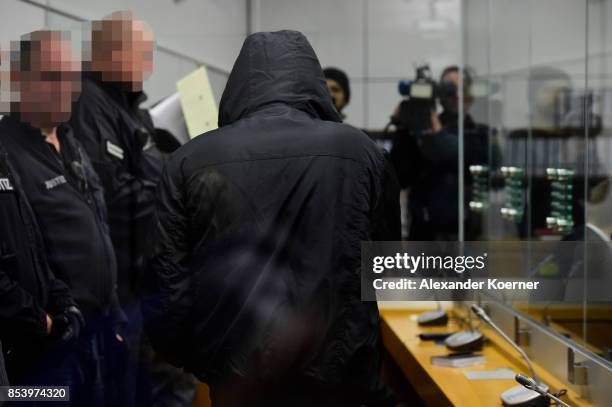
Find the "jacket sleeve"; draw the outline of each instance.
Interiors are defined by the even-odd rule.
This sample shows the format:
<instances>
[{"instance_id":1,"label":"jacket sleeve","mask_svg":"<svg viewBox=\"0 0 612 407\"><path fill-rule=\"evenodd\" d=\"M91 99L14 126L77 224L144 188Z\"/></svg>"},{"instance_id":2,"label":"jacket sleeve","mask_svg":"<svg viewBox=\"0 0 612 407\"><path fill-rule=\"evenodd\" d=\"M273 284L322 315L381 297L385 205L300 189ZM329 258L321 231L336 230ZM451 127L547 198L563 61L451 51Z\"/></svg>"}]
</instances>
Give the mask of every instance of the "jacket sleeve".
<instances>
[{"instance_id":1,"label":"jacket sleeve","mask_svg":"<svg viewBox=\"0 0 612 407\"><path fill-rule=\"evenodd\" d=\"M400 187L396 176L394 167L386 155L385 155L378 188L375 193L375 203L373 208L372 221L372 241L401 241L401 220L399 196ZM378 373L363 382L363 386L361 390L364 392L363 405L370 407L392 407L396 405L397 401L396 396ZM379 331L377 337L378 348L375 352L380 352L381 343ZM378 312L376 303L374 303L376 317L378 318Z\"/></svg>"},{"instance_id":2,"label":"jacket sleeve","mask_svg":"<svg viewBox=\"0 0 612 407\"><path fill-rule=\"evenodd\" d=\"M26 333L42 337L46 335L46 313L30 293L23 289L14 281L11 280L0 264L0 326L6 327L13 332Z\"/></svg>"},{"instance_id":3,"label":"jacket sleeve","mask_svg":"<svg viewBox=\"0 0 612 407\"><path fill-rule=\"evenodd\" d=\"M90 186L91 193L95 201L99 216L105 228L106 234L110 235L110 230L108 226L108 213L104 196L104 188L94 167L88 154L82 152L83 147L81 143L77 143L80 151L85 171L85 175ZM115 274L113 277L114 287L111 294L110 307L111 317L116 327L121 329L129 320L123 311L118 297L117 278L117 270L114 270Z\"/></svg>"},{"instance_id":4,"label":"jacket sleeve","mask_svg":"<svg viewBox=\"0 0 612 407\"><path fill-rule=\"evenodd\" d=\"M50 304L49 313L54 314L60 313L68 307L77 305L72 297L71 292L68 286L61 280L57 278L51 274L49 281L49 306Z\"/></svg>"},{"instance_id":5,"label":"jacket sleeve","mask_svg":"<svg viewBox=\"0 0 612 407\"><path fill-rule=\"evenodd\" d=\"M409 130L398 130L395 136L389 158L395 169L401 188L407 188L411 187L418 182L419 176L423 168L423 162L419 146L417 142L417 138L411 134Z\"/></svg>"},{"instance_id":6,"label":"jacket sleeve","mask_svg":"<svg viewBox=\"0 0 612 407\"><path fill-rule=\"evenodd\" d=\"M6 372L4 358L2 344L0 341L0 386L7 386L9 385L8 376Z\"/></svg>"},{"instance_id":7,"label":"jacket sleeve","mask_svg":"<svg viewBox=\"0 0 612 407\"><path fill-rule=\"evenodd\" d=\"M401 240L401 215L399 197L399 191L400 187L393 166L388 158L385 155L379 188L375 201L372 218L372 240L377 241L397 241Z\"/></svg>"},{"instance_id":8,"label":"jacket sleeve","mask_svg":"<svg viewBox=\"0 0 612 407\"><path fill-rule=\"evenodd\" d=\"M71 121L74 132L87 153L101 181L104 188L108 210L112 212L114 217L126 217L118 220L129 222L137 222L142 219L150 218L153 214L156 183L146 178L141 170L141 162L143 143L136 134L132 134L123 121L118 119L115 113L104 108L102 103L97 103L94 96L94 100L82 102L76 110ZM123 148L124 158L121 160L107 152L107 141ZM126 140L130 145L124 145L118 140Z\"/></svg>"},{"instance_id":9,"label":"jacket sleeve","mask_svg":"<svg viewBox=\"0 0 612 407\"><path fill-rule=\"evenodd\" d=\"M149 281L154 281L143 301L143 310L146 331L155 350L175 365L182 367L185 363L186 347L183 340L189 337L186 319L191 307L191 275L189 267L191 254L188 242L188 217L185 210L182 183L179 169L170 162L164 172L158 191L156 211L156 223L153 242L152 256L149 263Z\"/></svg>"},{"instance_id":10,"label":"jacket sleeve","mask_svg":"<svg viewBox=\"0 0 612 407\"><path fill-rule=\"evenodd\" d=\"M36 255L40 267L46 270L48 285L48 308L47 313L54 315L60 313L68 307L77 305L72 296L71 291L67 284L57 278L47 263L45 254L46 252L44 240L40 234L40 230L29 203L27 199L23 199L29 213L32 214L31 220L34 224L36 244L37 248L35 255Z\"/></svg>"},{"instance_id":11,"label":"jacket sleeve","mask_svg":"<svg viewBox=\"0 0 612 407\"><path fill-rule=\"evenodd\" d=\"M447 166L453 170L457 169L459 154L459 135L450 133L445 130L440 131L440 132L424 136L420 139L421 151L424 157L435 165L442 165ZM479 164L486 164L495 161L497 152L493 146L492 157L489 157L489 139L488 128L479 125L476 129L464 131L464 143L463 154L466 165Z\"/></svg>"},{"instance_id":12,"label":"jacket sleeve","mask_svg":"<svg viewBox=\"0 0 612 407\"><path fill-rule=\"evenodd\" d=\"M444 164L455 166L457 165L458 156L459 140L458 135L452 134L444 130L435 133L422 136L419 140L420 150L424 158L437 165Z\"/></svg>"}]
</instances>

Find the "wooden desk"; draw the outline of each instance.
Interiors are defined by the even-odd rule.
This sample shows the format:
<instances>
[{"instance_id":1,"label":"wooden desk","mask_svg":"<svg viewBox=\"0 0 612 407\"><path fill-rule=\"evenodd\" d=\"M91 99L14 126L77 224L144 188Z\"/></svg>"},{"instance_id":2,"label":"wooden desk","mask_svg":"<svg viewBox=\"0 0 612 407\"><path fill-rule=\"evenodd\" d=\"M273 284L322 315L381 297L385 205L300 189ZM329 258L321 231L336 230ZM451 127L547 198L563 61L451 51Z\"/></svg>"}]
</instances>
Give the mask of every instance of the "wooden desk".
<instances>
[{"instance_id":1,"label":"wooden desk","mask_svg":"<svg viewBox=\"0 0 612 407\"><path fill-rule=\"evenodd\" d=\"M489 340L482 351L486 358L485 365L457 368L435 366L430 363L431 356L449 353L446 348L431 341L420 341L418 334L424 332L443 332L460 330L453 321L446 327L419 327L413 316L425 310L381 308L383 342L388 354L401 370L404 376L427 405L440 406L474 407L479 406L501 406L500 393L518 384L513 379L497 380L470 380L465 377L464 370L491 370L503 367L512 368L515 372L530 373L527 366L513 348L489 328L482 325L479 327ZM542 380L550 386L552 393L564 387L560 381L535 363L535 369ZM563 399L572 406L592 406L592 404L582 399L575 392L569 391Z\"/></svg>"}]
</instances>

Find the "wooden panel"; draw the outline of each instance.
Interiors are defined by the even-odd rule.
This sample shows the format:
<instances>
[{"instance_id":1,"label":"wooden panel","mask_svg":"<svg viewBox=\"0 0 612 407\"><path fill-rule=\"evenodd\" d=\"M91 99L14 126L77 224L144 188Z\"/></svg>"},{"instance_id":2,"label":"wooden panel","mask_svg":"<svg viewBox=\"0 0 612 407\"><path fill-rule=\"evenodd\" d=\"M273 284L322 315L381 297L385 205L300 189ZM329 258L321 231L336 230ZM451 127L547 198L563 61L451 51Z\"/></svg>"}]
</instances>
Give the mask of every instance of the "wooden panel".
<instances>
[{"instance_id":1,"label":"wooden panel","mask_svg":"<svg viewBox=\"0 0 612 407\"><path fill-rule=\"evenodd\" d=\"M198 381L197 384L196 395L195 399L193 403L193 407L211 407L210 394L209 387L205 384Z\"/></svg>"},{"instance_id":2,"label":"wooden panel","mask_svg":"<svg viewBox=\"0 0 612 407\"><path fill-rule=\"evenodd\" d=\"M413 309L408 310L386 309L381 309L383 342L388 352L403 372L406 378L429 405L442 406L474 407L479 406L500 406L501 402L499 397L501 393L517 384L513 379L497 380L468 380L464 374L464 370L491 370L503 367L510 368L517 372L528 373L528 368L514 349L490 329L481 325L481 329L488 340L482 352L486 358L486 363L481 366L473 366L465 368L453 368L431 365L430 360L431 356L449 353L445 347L429 341L422 341L417 337L420 332L442 332L459 330L457 324L453 322L447 327L419 327L413 316L422 311ZM535 363L536 371L553 392L563 387L562 383ZM592 406L589 402L581 398L574 392L570 391L563 399L573 406Z\"/></svg>"}]
</instances>

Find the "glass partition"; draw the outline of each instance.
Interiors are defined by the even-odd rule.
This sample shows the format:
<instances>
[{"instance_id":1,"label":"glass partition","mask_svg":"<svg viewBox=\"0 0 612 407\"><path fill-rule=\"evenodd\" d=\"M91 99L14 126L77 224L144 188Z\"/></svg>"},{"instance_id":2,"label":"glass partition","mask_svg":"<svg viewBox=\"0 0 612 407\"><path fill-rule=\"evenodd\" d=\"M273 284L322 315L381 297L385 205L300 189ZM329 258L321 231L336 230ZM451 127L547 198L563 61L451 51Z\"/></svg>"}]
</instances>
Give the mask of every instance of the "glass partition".
<instances>
[{"instance_id":1,"label":"glass partition","mask_svg":"<svg viewBox=\"0 0 612 407\"><path fill-rule=\"evenodd\" d=\"M588 156L586 167L589 175L588 189L585 195L585 222L588 231L599 239L609 242L612 235L612 195L610 180L612 173L612 2L588 0L586 10L587 23L586 38L586 98L584 102L587 117L586 119L585 134ZM612 361L612 270L609 262L597 262L594 267L587 267L584 291L586 295L584 302L585 310L582 327L585 341L597 352L607 359Z\"/></svg>"},{"instance_id":2,"label":"glass partition","mask_svg":"<svg viewBox=\"0 0 612 407\"><path fill-rule=\"evenodd\" d=\"M542 324L609 360L612 344L611 271L609 264L612 223L612 192L610 186L612 142L611 116L612 108L612 2L590 0L466 0L463 4L464 71L467 76L464 98L465 121L464 126L465 208L464 227L466 239L489 240L526 241L527 253L521 253L525 269L518 271L524 276L554 277L563 280L563 287L553 301L514 301L511 297L499 298ZM540 242L568 241L581 242L572 253L562 253L560 249L544 255L537 248ZM487 129L487 153L478 155L473 152L477 145L467 117Z\"/></svg>"}]
</instances>

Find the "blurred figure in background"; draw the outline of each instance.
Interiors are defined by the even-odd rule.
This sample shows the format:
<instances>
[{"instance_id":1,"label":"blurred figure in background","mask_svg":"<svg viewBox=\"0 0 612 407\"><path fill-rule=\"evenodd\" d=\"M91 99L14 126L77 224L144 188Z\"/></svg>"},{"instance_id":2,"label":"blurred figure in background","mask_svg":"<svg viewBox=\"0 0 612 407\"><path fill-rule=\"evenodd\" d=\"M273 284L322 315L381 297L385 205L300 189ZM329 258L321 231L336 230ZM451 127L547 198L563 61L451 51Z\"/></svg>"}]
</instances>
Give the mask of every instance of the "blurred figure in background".
<instances>
[{"instance_id":1,"label":"blurred figure in background","mask_svg":"<svg viewBox=\"0 0 612 407\"><path fill-rule=\"evenodd\" d=\"M343 111L350 101L351 93L350 82L347 74L343 71L337 68L329 67L323 70L325 76L329 92L336 108L343 118L345 118Z\"/></svg>"},{"instance_id":2,"label":"blurred figure in background","mask_svg":"<svg viewBox=\"0 0 612 407\"><path fill-rule=\"evenodd\" d=\"M177 151L168 162L159 191L154 255L151 267L159 287L144 304L148 333L158 352L178 366L182 366L210 385L213 406L394 406L394 398L379 377L379 316L376 302L361 302L360 242L366 240L400 240L398 190L392 169L383 154L365 133L344 124L332 103L318 59L307 39L296 31L256 33L247 38L230 75L220 105L219 130L202 135Z\"/></svg>"},{"instance_id":3,"label":"blurred figure in background","mask_svg":"<svg viewBox=\"0 0 612 407\"><path fill-rule=\"evenodd\" d=\"M147 111L139 107L147 99L143 91L143 82L153 70L154 37L145 22L133 18L130 12L119 11L91 24L91 42L83 47L90 53L86 58L82 92L71 121L76 136L85 148L104 187L109 219L110 233L117 256L119 298L129 321L124 333L130 349L130 357L121 391L126 396L121 406L156 404L166 397L178 406L190 405L195 393L194 380L168 365L156 362L153 380L153 401L150 400L151 388L147 350L147 344L142 350L142 321L139 298L146 243L153 228L154 196L163 165L163 155L158 147L156 130Z\"/></svg>"},{"instance_id":4,"label":"blurred figure in background","mask_svg":"<svg viewBox=\"0 0 612 407\"><path fill-rule=\"evenodd\" d=\"M418 136L409 128L399 128L397 136L390 154L395 167L402 187L410 189L408 201L408 211L410 218L410 226L408 240L419 241L439 240L446 241L457 241L459 223L458 210L459 182L458 169L459 147L459 90L461 75L459 67L450 65L441 73L440 82L452 84L455 90L452 94L440 98L442 113L431 110L430 129ZM470 175L468 171L469 166L475 164L489 165L489 131L487 126L475 122L469 113L473 99L471 91L472 79L466 71L463 75L464 136L465 186L465 206L470 200ZM478 222L467 222L471 226L466 229L465 240L475 240L479 233ZM402 123L401 118L395 118L395 122ZM399 108L394 115L400 114ZM497 157L492 161L500 161ZM494 155L500 155L498 150Z\"/></svg>"},{"instance_id":5,"label":"blurred figure in background","mask_svg":"<svg viewBox=\"0 0 612 407\"><path fill-rule=\"evenodd\" d=\"M16 48L11 68L12 90L19 94L19 100L12 103L11 114L0 121L0 139L12 161L14 172L40 227L41 237L38 247L44 247L49 265L57 277L67 284L79 308L70 305L64 312L65 325L74 333L66 339L66 346L53 349L50 355L57 365L53 366L58 376L52 379L69 381L72 405L105 406L119 405L110 398L110 379L121 367L122 339L117 333L125 318L119 306L116 290L116 264L106 222L106 210L99 181L87 157L65 122L70 119L72 104L76 99L80 90L80 61L72 58L71 45L64 33L53 31L38 31L23 37ZM22 384L30 384L31 377L24 377ZM35 256L28 261L38 261Z\"/></svg>"}]
</instances>

